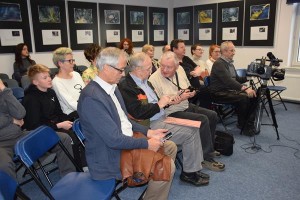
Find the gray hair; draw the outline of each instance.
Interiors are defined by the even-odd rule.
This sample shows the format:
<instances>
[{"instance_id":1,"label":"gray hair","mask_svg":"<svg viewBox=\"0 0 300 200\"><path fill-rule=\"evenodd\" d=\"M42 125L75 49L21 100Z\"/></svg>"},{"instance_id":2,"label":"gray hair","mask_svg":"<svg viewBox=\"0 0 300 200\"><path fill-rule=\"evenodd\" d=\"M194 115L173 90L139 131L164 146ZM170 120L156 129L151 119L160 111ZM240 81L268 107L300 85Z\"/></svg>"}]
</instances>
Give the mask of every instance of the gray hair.
<instances>
[{"instance_id":1,"label":"gray hair","mask_svg":"<svg viewBox=\"0 0 300 200\"><path fill-rule=\"evenodd\" d=\"M164 59L168 60L173 59L174 63L176 67L179 66L179 60L177 56L174 52L170 51L168 51L164 53L163 54L160 59L160 63L161 65L161 60Z\"/></svg>"},{"instance_id":2,"label":"gray hair","mask_svg":"<svg viewBox=\"0 0 300 200\"><path fill-rule=\"evenodd\" d=\"M153 50L154 50L154 46L149 44L145 44L142 48L142 52L147 53L147 51L152 49Z\"/></svg>"},{"instance_id":3,"label":"gray hair","mask_svg":"<svg viewBox=\"0 0 300 200\"><path fill-rule=\"evenodd\" d=\"M147 57L150 58L147 54L143 52L141 52L133 54L130 58L128 69L131 72L135 70L135 69L139 67L143 67L142 64L146 59Z\"/></svg>"},{"instance_id":4,"label":"gray hair","mask_svg":"<svg viewBox=\"0 0 300 200\"><path fill-rule=\"evenodd\" d=\"M122 56L127 59L127 56L126 56L124 51L120 50L119 48L113 47L108 47L104 49L103 49L97 58L96 63L96 65L99 71L101 71L103 68L105 64L113 66L116 67L119 61L119 58Z\"/></svg>"},{"instance_id":5,"label":"gray hair","mask_svg":"<svg viewBox=\"0 0 300 200\"><path fill-rule=\"evenodd\" d=\"M57 48L54 52L53 50L53 57L52 59L54 64L58 67L59 67L58 62L64 60L66 56L66 55L71 54L72 54L72 49L65 47L59 47L61 48Z\"/></svg>"},{"instance_id":6,"label":"gray hair","mask_svg":"<svg viewBox=\"0 0 300 200\"><path fill-rule=\"evenodd\" d=\"M234 44L233 43L232 41L225 41L221 43L220 50L222 54L225 50L227 50L230 44Z\"/></svg>"}]
</instances>

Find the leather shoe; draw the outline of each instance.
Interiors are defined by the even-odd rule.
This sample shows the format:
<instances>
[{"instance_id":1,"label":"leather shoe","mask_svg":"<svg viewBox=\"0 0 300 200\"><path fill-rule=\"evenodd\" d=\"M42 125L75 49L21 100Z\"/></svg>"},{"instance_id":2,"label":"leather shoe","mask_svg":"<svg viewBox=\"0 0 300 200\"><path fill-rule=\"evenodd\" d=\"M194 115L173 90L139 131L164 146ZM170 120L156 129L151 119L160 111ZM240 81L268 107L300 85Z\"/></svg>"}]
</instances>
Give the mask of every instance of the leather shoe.
<instances>
[{"instance_id":1,"label":"leather shoe","mask_svg":"<svg viewBox=\"0 0 300 200\"><path fill-rule=\"evenodd\" d=\"M207 174L200 171L197 171L196 174L197 176L203 179L210 179L210 175Z\"/></svg>"},{"instance_id":2,"label":"leather shoe","mask_svg":"<svg viewBox=\"0 0 300 200\"><path fill-rule=\"evenodd\" d=\"M187 173L182 172L180 176L180 179L185 182L190 183L198 187L201 186L205 186L209 184L209 180L208 179L204 179L198 176L197 176L196 172L187 174Z\"/></svg>"}]
</instances>

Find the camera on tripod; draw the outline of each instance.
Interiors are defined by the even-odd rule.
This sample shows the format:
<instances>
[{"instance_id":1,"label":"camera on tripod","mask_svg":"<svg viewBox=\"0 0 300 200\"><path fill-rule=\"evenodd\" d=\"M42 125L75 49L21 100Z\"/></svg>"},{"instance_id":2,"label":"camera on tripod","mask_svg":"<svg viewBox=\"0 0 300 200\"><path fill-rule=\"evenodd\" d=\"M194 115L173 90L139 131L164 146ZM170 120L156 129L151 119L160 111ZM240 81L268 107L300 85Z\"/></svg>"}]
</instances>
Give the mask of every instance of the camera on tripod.
<instances>
[{"instance_id":1,"label":"camera on tripod","mask_svg":"<svg viewBox=\"0 0 300 200\"><path fill-rule=\"evenodd\" d=\"M248 65L247 73L248 74L246 75L259 77L264 80L268 80L272 77L275 81L283 80L285 76L285 70L283 69L278 69L279 65L280 67L280 62L282 62L282 59L279 59L274 56L272 52L268 52L267 55L269 59L266 59L266 57L262 57L261 59L255 59L257 60ZM270 62L269 63L269 65L265 65L266 61Z\"/></svg>"}]
</instances>

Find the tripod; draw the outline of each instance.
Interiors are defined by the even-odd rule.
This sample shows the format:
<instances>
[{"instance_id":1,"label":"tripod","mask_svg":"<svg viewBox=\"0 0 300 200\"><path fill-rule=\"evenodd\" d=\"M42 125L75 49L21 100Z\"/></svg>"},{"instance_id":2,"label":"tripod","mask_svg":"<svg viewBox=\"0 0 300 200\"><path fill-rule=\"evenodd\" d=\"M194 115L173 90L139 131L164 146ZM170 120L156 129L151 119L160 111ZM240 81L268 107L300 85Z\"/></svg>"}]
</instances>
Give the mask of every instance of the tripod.
<instances>
[{"instance_id":1,"label":"tripod","mask_svg":"<svg viewBox=\"0 0 300 200\"><path fill-rule=\"evenodd\" d=\"M270 94L270 91L267 86L267 80L263 80L263 82L261 86L259 87L258 92L258 98L257 100L258 104L257 113L255 119L255 126L256 130L260 131L261 125L270 125L274 126L277 136L277 140L279 140L278 126L277 122L273 105ZM261 122L262 120L263 110L266 109L264 100L267 100L268 102L269 107L272 119L273 124L262 124ZM254 137L254 144L255 142L255 135Z\"/></svg>"}]
</instances>

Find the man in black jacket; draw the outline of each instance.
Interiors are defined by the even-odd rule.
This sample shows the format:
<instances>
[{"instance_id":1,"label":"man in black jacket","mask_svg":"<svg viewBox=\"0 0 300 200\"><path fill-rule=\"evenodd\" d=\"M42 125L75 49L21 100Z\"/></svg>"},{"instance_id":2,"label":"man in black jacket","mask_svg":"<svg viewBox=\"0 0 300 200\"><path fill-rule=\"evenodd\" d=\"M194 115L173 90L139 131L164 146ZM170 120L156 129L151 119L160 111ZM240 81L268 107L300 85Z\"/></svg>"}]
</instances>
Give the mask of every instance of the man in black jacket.
<instances>
[{"instance_id":1,"label":"man in black jacket","mask_svg":"<svg viewBox=\"0 0 300 200\"><path fill-rule=\"evenodd\" d=\"M238 127L240 128L244 126L243 134L250 136L256 134L254 124L255 114L254 110L256 103L256 92L250 88L248 88L241 83L247 82L246 77L239 77L236 72L235 68L233 64L233 58L235 54L235 48L234 44L230 41L226 41L221 44L221 52L222 56L214 62L211 73L210 84L210 89L216 100L223 103L232 103L237 105L238 115ZM254 105L252 108L249 106Z\"/></svg>"}]
</instances>

